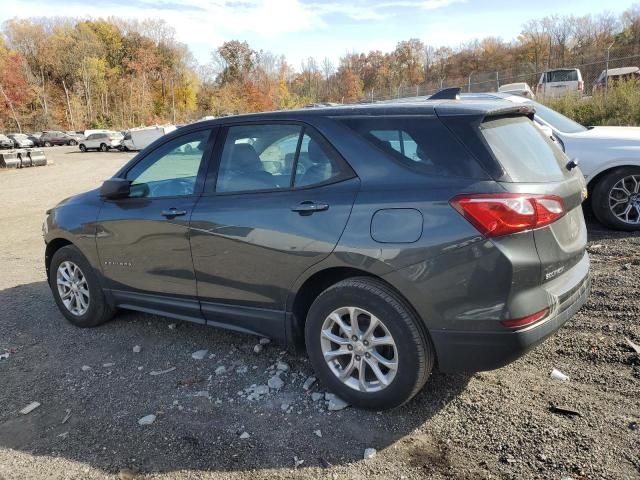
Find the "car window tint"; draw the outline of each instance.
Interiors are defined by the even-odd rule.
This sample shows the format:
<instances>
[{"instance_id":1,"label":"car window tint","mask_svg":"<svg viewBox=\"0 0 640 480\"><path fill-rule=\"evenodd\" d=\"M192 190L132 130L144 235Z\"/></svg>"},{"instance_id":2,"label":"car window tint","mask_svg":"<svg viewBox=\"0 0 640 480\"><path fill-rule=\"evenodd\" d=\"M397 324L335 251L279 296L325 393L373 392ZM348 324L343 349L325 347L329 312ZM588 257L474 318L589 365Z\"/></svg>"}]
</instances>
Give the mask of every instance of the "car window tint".
<instances>
[{"instance_id":1,"label":"car window tint","mask_svg":"<svg viewBox=\"0 0 640 480\"><path fill-rule=\"evenodd\" d=\"M303 137L296 167L294 186L299 187L322 183L343 177L346 172L342 165L337 159L336 155L330 150L326 144L309 131L305 131Z\"/></svg>"},{"instance_id":2,"label":"car window tint","mask_svg":"<svg viewBox=\"0 0 640 480\"><path fill-rule=\"evenodd\" d=\"M206 146L210 131L204 130L185 135L174 139L148 154L127 173L126 178L131 180L131 197L147 197L152 198L159 197L192 195L195 191L195 184L199 169L205 154Z\"/></svg>"},{"instance_id":3,"label":"car window tint","mask_svg":"<svg viewBox=\"0 0 640 480\"><path fill-rule=\"evenodd\" d=\"M490 118L481 124L480 129L491 150L498 161L507 172L514 182L547 182L562 181L564 177L564 166L568 160L561 150L526 117L519 116L517 117L499 117L494 119Z\"/></svg>"},{"instance_id":4,"label":"car window tint","mask_svg":"<svg viewBox=\"0 0 640 480\"><path fill-rule=\"evenodd\" d=\"M296 125L274 124L272 125L246 125L229 127L227 133L221 156L216 185L216 192L234 192L258 190L286 188L290 187L293 164L302 127Z\"/></svg>"},{"instance_id":5,"label":"car window tint","mask_svg":"<svg viewBox=\"0 0 640 480\"><path fill-rule=\"evenodd\" d=\"M552 82L556 82L577 81L578 79L577 70L558 70L554 71L547 72L547 82L551 83Z\"/></svg>"},{"instance_id":6,"label":"car window tint","mask_svg":"<svg viewBox=\"0 0 640 480\"><path fill-rule=\"evenodd\" d=\"M467 177L472 178L483 178L487 175L477 162L451 133L437 118L424 116L399 116L397 117L367 117L339 118L339 120L390 157L419 172L433 175Z\"/></svg>"}]
</instances>

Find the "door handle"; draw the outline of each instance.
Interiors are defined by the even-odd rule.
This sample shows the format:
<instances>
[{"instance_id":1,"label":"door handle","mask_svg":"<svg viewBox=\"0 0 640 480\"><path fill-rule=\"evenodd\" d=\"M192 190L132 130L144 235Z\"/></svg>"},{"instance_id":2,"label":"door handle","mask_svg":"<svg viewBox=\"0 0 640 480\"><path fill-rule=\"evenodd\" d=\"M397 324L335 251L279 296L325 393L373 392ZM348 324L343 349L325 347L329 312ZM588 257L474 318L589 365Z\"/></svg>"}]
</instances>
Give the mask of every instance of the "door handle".
<instances>
[{"instance_id":1,"label":"door handle","mask_svg":"<svg viewBox=\"0 0 640 480\"><path fill-rule=\"evenodd\" d=\"M291 208L291 211L299 213L301 215L310 215L318 211L325 211L329 209L329 205L322 203L316 203L312 201L305 201L300 203L300 204L296 206Z\"/></svg>"},{"instance_id":2,"label":"door handle","mask_svg":"<svg viewBox=\"0 0 640 480\"><path fill-rule=\"evenodd\" d=\"M162 216L169 218L174 218L178 216L182 216L187 214L187 210L179 210L175 208L171 208L167 210L163 210L161 213Z\"/></svg>"}]
</instances>

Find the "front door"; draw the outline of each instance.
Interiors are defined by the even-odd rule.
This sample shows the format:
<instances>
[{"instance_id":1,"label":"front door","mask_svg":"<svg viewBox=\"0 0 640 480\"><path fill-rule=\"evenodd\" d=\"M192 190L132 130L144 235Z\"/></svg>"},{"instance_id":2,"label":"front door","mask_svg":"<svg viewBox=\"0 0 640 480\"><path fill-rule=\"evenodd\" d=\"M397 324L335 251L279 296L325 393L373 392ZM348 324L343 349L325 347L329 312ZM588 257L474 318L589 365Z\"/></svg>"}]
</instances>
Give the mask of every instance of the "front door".
<instances>
[{"instance_id":1,"label":"front door","mask_svg":"<svg viewBox=\"0 0 640 480\"><path fill-rule=\"evenodd\" d=\"M218 174L208 178L205 193L199 201L193 214L191 244L201 306L208 323L224 323L234 328L275 337L283 337L285 303L289 289L305 270L328 256L337 243L349 217L359 183L351 170L324 139L307 127L291 124L232 125L223 131L224 144L220 154Z\"/></svg>"},{"instance_id":2,"label":"front door","mask_svg":"<svg viewBox=\"0 0 640 480\"><path fill-rule=\"evenodd\" d=\"M211 129L202 129L170 140L147 154L122 175L131 182L131 193L129 198L105 201L99 215L97 245L104 276L118 305L152 312L165 311L191 320L202 321L196 291L196 284L189 242L189 222L196 202L202 188L206 163L213 135Z\"/></svg>"}]
</instances>

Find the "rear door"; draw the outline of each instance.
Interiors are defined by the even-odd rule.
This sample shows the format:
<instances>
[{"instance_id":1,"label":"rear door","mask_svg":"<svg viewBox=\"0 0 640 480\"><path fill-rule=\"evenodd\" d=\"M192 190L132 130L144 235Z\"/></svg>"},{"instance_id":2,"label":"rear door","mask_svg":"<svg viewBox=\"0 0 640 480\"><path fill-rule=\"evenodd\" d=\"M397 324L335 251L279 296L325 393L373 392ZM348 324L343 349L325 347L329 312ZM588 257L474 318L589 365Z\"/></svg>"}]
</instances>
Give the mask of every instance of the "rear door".
<instances>
[{"instance_id":1,"label":"rear door","mask_svg":"<svg viewBox=\"0 0 640 480\"><path fill-rule=\"evenodd\" d=\"M559 148L537 128L529 118L524 116L500 116L487 118L480 124L480 132L490 151L502 168L502 177L498 179L504 189L511 192L557 196L562 200L566 213L559 219L547 226L534 230L534 237L541 263L541 273L542 281L547 281L563 273L581 260L585 252L587 234L581 204L586 197L586 186L583 176L577 167L570 169L567 165L570 161Z\"/></svg>"},{"instance_id":2,"label":"rear door","mask_svg":"<svg viewBox=\"0 0 640 480\"><path fill-rule=\"evenodd\" d=\"M198 202L191 220L191 245L201 307L208 323L224 323L234 328L282 338L284 334L284 313L287 294L296 279L308 268L326 258L336 245L348 220L360 182L348 166L322 136L309 127L293 123L238 124L223 129L216 153L219 169L210 169L204 194Z\"/></svg>"}]
</instances>

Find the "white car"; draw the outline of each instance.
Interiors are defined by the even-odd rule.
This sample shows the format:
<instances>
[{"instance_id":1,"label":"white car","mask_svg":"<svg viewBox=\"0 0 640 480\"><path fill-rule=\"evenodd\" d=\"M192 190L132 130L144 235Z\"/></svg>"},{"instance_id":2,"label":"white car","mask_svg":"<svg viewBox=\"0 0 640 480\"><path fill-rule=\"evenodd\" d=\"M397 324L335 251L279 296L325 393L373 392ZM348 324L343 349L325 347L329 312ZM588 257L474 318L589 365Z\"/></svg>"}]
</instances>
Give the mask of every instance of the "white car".
<instances>
[{"instance_id":1,"label":"white car","mask_svg":"<svg viewBox=\"0 0 640 480\"><path fill-rule=\"evenodd\" d=\"M492 99L501 99L517 103L531 104L535 109L534 120L546 130L550 129L568 157L577 160L587 183L592 210L600 222L612 228L629 231L640 230L640 127L586 127L543 105L523 97L501 93L480 93L476 94L463 94L463 98Z\"/></svg>"},{"instance_id":2,"label":"white car","mask_svg":"<svg viewBox=\"0 0 640 480\"><path fill-rule=\"evenodd\" d=\"M509 93L513 95L517 95L529 98L530 99L535 99L535 95L534 93L526 82L520 82L516 83L512 83L503 85L499 87L498 92Z\"/></svg>"},{"instance_id":3,"label":"white car","mask_svg":"<svg viewBox=\"0 0 640 480\"><path fill-rule=\"evenodd\" d=\"M79 149L83 152L90 150L97 150L105 152L111 149L120 149L122 144L123 136L120 132L106 132L104 133L93 133L87 136L84 140L79 143Z\"/></svg>"},{"instance_id":4,"label":"white car","mask_svg":"<svg viewBox=\"0 0 640 480\"><path fill-rule=\"evenodd\" d=\"M536 94L545 97L559 97L569 93L576 94L582 96L584 89L584 84L580 70L576 68L571 68L567 69L559 69L549 70L543 73L540 78L537 85Z\"/></svg>"},{"instance_id":5,"label":"white car","mask_svg":"<svg viewBox=\"0 0 640 480\"><path fill-rule=\"evenodd\" d=\"M163 126L157 126L137 128L130 129L125 132L122 144L123 150L139 151L145 148L155 140L177 129L172 125L165 125Z\"/></svg>"}]
</instances>

